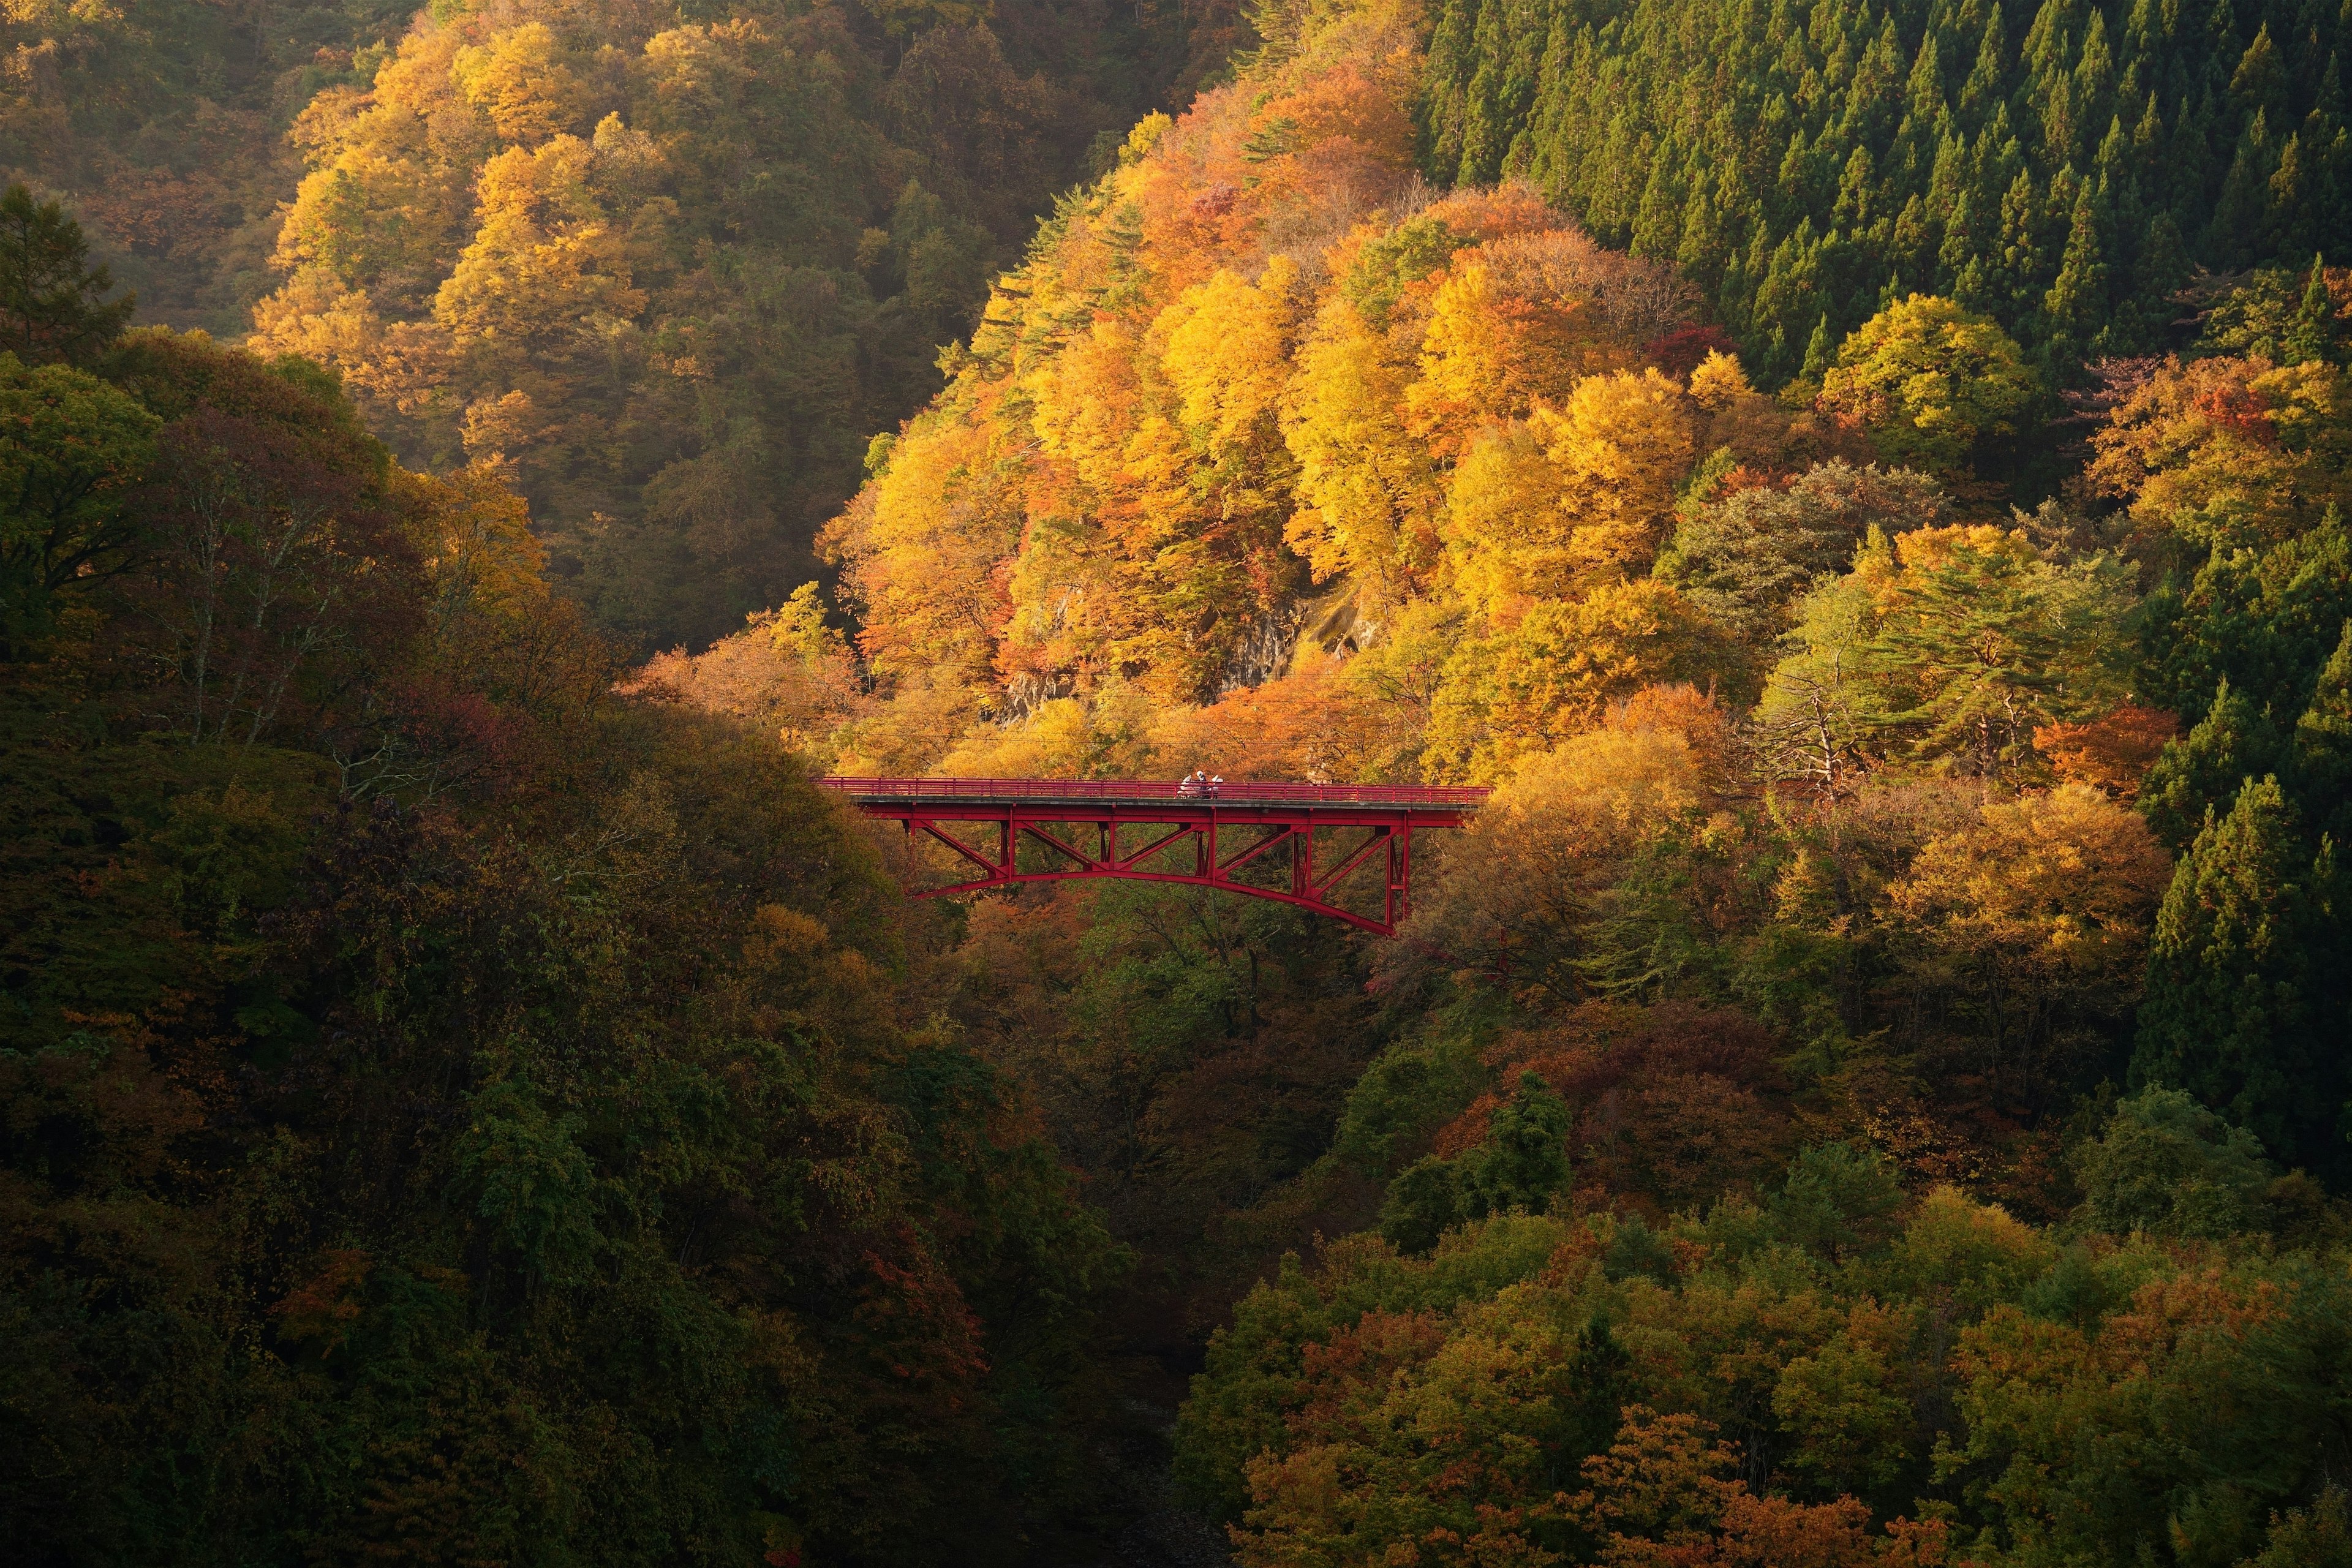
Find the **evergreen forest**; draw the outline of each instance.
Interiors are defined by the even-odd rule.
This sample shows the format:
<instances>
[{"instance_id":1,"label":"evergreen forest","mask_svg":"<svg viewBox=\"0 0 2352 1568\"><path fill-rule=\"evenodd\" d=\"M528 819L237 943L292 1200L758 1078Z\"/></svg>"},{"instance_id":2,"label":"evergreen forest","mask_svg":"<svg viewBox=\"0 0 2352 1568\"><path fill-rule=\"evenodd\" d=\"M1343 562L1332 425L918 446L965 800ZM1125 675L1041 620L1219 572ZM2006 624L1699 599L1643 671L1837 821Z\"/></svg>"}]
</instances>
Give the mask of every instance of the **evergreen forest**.
<instances>
[{"instance_id":1,"label":"evergreen forest","mask_svg":"<svg viewBox=\"0 0 2352 1568\"><path fill-rule=\"evenodd\" d=\"M2297 0L1277 0L437 1L429 7L22 0L0 22L0 1511L11 1563L786 1568L2352 1568L2352 145L2338 58L2352 10ZM1202 767L1230 780L1486 786L1468 826L1415 837L1410 912L1389 938L1267 899L1119 879L916 898L961 876L947 847L856 816L824 775L1170 781Z\"/></svg>"}]
</instances>

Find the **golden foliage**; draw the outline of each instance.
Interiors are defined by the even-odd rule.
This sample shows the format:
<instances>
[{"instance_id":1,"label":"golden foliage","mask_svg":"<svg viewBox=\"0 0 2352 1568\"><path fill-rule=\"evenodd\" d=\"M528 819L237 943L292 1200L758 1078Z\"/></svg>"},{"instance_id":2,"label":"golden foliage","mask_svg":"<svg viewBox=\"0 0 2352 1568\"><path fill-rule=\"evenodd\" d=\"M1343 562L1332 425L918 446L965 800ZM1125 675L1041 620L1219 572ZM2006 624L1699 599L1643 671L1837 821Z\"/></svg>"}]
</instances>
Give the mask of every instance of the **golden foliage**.
<instances>
[{"instance_id":1,"label":"golden foliage","mask_svg":"<svg viewBox=\"0 0 2352 1568\"><path fill-rule=\"evenodd\" d=\"M2279 370L2260 359L2207 358L2187 363L2170 359L2126 396L2093 439L2095 455L2088 472L2109 494L2126 500L2135 521L2153 538L2177 534L2200 553L2216 544L2269 544L2310 526L2326 505L2352 501L2345 484L2347 447L2352 445L2352 406L2348 406L2342 372L2319 361Z\"/></svg>"},{"instance_id":2,"label":"golden foliage","mask_svg":"<svg viewBox=\"0 0 2352 1568\"><path fill-rule=\"evenodd\" d=\"M1577 994L1594 900L1642 846L1702 817L1711 802L1707 757L1685 731L1660 720L1697 718L1685 698L1622 706L1602 723L1550 749L1524 755L1423 888L1413 912L1410 934L1457 964L1503 973L1515 991L1566 996Z\"/></svg>"},{"instance_id":3,"label":"golden foliage","mask_svg":"<svg viewBox=\"0 0 2352 1568\"><path fill-rule=\"evenodd\" d=\"M1929 840L1888 894L1894 911L1947 952L1997 961L2047 978L2129 984L2138 973L2154 910L2170 875L2170 860L2138 815L2086 786L2067 785L2044 794L1985 805L1975 824Z\"/></svg>"},{"instance_id":4,"label":"golden foliage","mask_svg":"<svg viewBox=\"0 0 2352 1568\"><path fill-rule=\"evenodd\" d=\"M1688 320L1690 295L1664 268L1601 249L1521 184L1427 200L1404 189L1417 61L1405 13L1375 5L1296 17L1296 36L1252 67L1248 80L1137 127L1102 182L1062 212L1027 266L1001 282L938 403L888 443L866 490L825 533L872 669L887 689L956 685L988 728L919 753L961 769L1023 756L1073 766L1171 767L1170 749L1208 752L1223 765L1346 777L1495 768L1576 728L1647 681L1690 677L1704 628L1673 593L1640 584L1666 532L1704 413L1639 351ZM1144 750L1084 742L1126 692L1179 711ZM909 696L907 722L935 725L936 698ZM900 710L889 696L858 733L877 738ZM1566 669L1538 668L1576 642Z\"/></svg>"}]
</instances>

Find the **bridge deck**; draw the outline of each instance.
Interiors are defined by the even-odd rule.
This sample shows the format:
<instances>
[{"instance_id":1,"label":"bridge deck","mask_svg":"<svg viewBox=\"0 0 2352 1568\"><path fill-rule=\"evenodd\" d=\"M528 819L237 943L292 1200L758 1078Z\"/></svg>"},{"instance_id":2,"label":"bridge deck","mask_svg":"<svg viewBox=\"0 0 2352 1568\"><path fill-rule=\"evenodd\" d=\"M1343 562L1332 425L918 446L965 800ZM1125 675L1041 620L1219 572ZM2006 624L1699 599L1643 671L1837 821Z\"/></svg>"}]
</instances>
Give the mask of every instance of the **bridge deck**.
<instances>
[{"instance_id":1,"label":"bridge deck","mask_svg":"<svg viewBox=\"0 0 2352 1568\"><path fill-rule=\"evenodd\" d=\"M1227 782L1211 795L1187 793L1176 782L1109 780L1082 781L973 778L901 778L824 777L819 786L863 803L933 805L1019 805L1034 815L1047 807L1066 807L1081 817L1122 805L1207 807L1234 805L1429 811L1454 814L1479 806L1491 792L1484 787L1334 784L1284 781Z\"/></svg>"}]
</instances>

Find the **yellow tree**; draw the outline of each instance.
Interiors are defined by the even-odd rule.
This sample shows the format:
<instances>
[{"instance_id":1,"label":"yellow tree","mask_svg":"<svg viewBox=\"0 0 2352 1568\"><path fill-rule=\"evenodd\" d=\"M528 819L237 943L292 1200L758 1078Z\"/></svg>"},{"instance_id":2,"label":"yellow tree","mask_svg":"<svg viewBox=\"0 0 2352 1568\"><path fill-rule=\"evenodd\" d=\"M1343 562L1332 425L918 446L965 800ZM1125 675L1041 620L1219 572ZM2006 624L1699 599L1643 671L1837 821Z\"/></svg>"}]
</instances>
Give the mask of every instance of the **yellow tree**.
<instances>
[{"instance_id":1,"label":"yellow tree","mask_svg":"<svg viewBox=\"0 0 2352 1568\"><path fill-rule=\"evenodd\" d=\"M1325 301L1300 352L1281 421L1289 449L1298 465L1297 507L1286 529L1287 541L1308 561L1318 580L1350 576L1378 603L1391 604L1412 595L1434 561L1440 494L1436 469L1425 444L1406 429L1402 405L1410 378L1383 336L1373 331L1351 302L1336 296Z\"/></svg>"},{"instance_id":2,"label":"yellow tree","mask_svg":"<svg viewBox=\"0 0 2352 1568\"><path fill-rule=\"evenodd\" d=\"M1570 526L1561 506L1568 482L1528 423L1516 420L1480 431L1453 472L1447 489L1445 532L1451 584L1486 620L1515 620L1536 598L1566 596L1577 578L1568 549Z\"/></svg>"},{"instance_id":3,"label":"yellow tree","mask_svg":"<svg viewBox=\"0 0 2352 1568\"><path fill-rule=\"evenodd\" d=\"M285 284L255 308L253 346L261 353L299 353L335 370L377 429L398 434L405 447L455 447L450 413L437 395L447 375L445 335L428 321L435 288L463 247L471 218L473 172L497 145L489 121L457 91L451 70L463 39L451 28L409 32L367 90L338 89L320 94L299 115L289 134L310 165L281 226L272 264L288 274Z\"/></svg>"},{"instance_id":4,"label":"yellow tree","mask_svg":"<svg viewBox=\"0 0 2352 1568\"><path fill-rule=\"evenodd\" d=\"M1521 757L1548 750L1567 737L1599 723L1612 706L1650 685L1705 679L1719 653L1719 638L1677 591L1651 578L1604 583L1578 602L1539 601L1513 625L1464 643L1447 665L1432 703L1426 768L1434 775L1486 780L1500 777Z\"/></svg>"},{"instance_id":5,"label":"yellow tree","mask_svg":"<svg viewBox=\"0 0 2352 1568\"><path fill-rule=\"evenodd\" d=\"M454 77L466 99L487 116L502 140L518 146L536 146L559 134L583 131L590 102L590 88L579 79L554 31L542 22L535 21L494 32L487 45L465 47L454 58Z\"/></svg>"},{"instance_id":6,"label":"yellow tree","mask_svg":"<svg viewBox=\"0 0 2352 1568\"><path fill-rule=\"evenodd\" d=\"M2018 346L1994 321L1940 297L1916 294L1882 310L1848 337L1822 381L1818 405L1862 423L1888 460L1936 472L1958 472L1983 437L2016 433L2040 394L2039 384Z\"/></svg>"},{"instance_id":7,"label":"yellow tree","mask_svg":"<svg viewBox=\"0 0 2352 1568\"><path fill-rule=\"evenodd\" d=\"M528 504L509 488L499 467L478 462L443 479L394 468L388 484L438 597L517 610L546 596L545 549L531 531Z\"/></svg>"},{"instance_id":8,"label":"yellow tree","mask_svg":"<svg viewBox=\"0 0 2352 1568\"><path fill-rule=\"evenodd\" d=\"M1573 996L1580 988L1577 963L1586 955L1595 903L1631 854L1703 813L1708 805L1702 763L1685 737L1660 725L1610 725L1530 751L1508 772L1475 822L1416 900L1410 933L1463 963L1508 969L1515 988L1558 997Z\"/></svg>"},{"instance_id":9,"label":"yellow tree","mask_svg":"<svg viewBox=\"0 0 2352 1568\"><path fill-rule=\"evenodd\" d=\"M1566 336L1557 319L1575 314L1579 301L1532 301L1512 294L1474 252L1466 253L1433 294L1418 358L1419 377L1407 393L1407 404L1413 428L1446 455L1458 450L1466 432L1492 420L1526 416L1538 396L1561 395L1567 387L1555 339Z\"/></svg>"},{"instance_id":10,"label":"yellow tree","mask_svg":"<svg viewBox=\"0 0 2352 1568\"><path fill-rule=\"evenodd\" d=\"M459 248L470 213L471 172L494 147L492 126L457 90L451 72L463 39L452 29L436 28L408 33L367 90L322 93L298 118L289 134L310 166L281 227L273 263L299 279L315 268L341 289L363 289L381 310L394 316L420 311L429 304L431 280L440 277Z\"/></svg>"},{"instance_id":11,"label":"yellow tree","mask_svg":"<svg viewBox=\"0 0 2352 1568\"><path fill-rule=\"evenodd\" d=\"M1004 583L1024 527L1018 496L995 481L996 455L988 427L974 417L944 410L919 417L893 447L887 468L824 533L827 552L844 566L846 593L860 615L860 645L877 673L895 680L950 671L960 680L985 680L1009 607Z\"/></svg>"},{"instance_id":12,"label":"yellow tree","mask_svg":"<svg viewBox=\"0 0 2352 1568\"><path fill-rule=\"evenodd\" d=\"M636 315L646 299L633 285L625 238L615 232L594 184L594 152L587 142L567 133L534 148L511 148L488 161L478 178L478 230L436 295L433 311L458 353L511 374L530 359L565 359L598 342L611 326Z\"/></svg>"},{"instance_id":13,"label":"yellow tree","mask_svg":"<svg viewBox=\"0 0 2352 1568\"><path fill-rule=\"evenodd\" d=\"M1279 443L1274 419L1290 373L1288 360L1297 268L1292 259L1277 256L1255 285L1223 268L1205 282L1186 290L1155 322L1153 334L1160 343L1160 365L1177 396L1181 419L1192 438L1213 461L1234 454L1264 463Z\"/></svg>"},{"instance_id":14,"label":"yellow tree","mask_svg":"<svg viewBox=\"0 0 2352 1568\"><path fill-rule=\"evenodd\" d=\"M1587 579L1648 570L1672 526L1675 489L1692 462L1694 437L1688 405L1680 389L1654 368L1638 373L1620 372L1582 379L1561 409L1539 410L1529 425L1566 481L1561 506L1568 526L1564 563Z\"/></svg>"},{"instance_id":15,"label":"yellow tree","mask_svg":"<svg viewBox=\"0 0 2352 1568\"><path fill-rule=\"evenodd\" d=\"M2352 404L2342 372L2320 361L2280 370L2259 359L2210 358L2187 363L2170 360L2128 395L2093 437L2092 477L2110 494L2128 502L2134 520L2151 539L2175 534L2200 553L2216 544L2273 544L2312 526L2327 505L2352 502L2347 448L2352 446Z\"/></svg>"},{"instance_id":16,"label":"yellow tree","mask_svg":"<svg viewBox=\"0 0 2352 1568\"><path fill-rule=\"evenodd\" d=\"M1160 647L1152 677L1158 690L1198 700L1227 679L1271 674L1267 668L1244 669L1283 599L1301 584L1282 543L1295 469L1278 426L1278 401L1288 381L1297 267L1287 258L1276 258L1254 285L1228 269L1185 291L1155 322L1148 339L1159 348L1157 368L1171 395L1172 426L1189 447L1180 473L1168 463L1146 509L1165 518L1165 541L1151 560L1136 563L1151 584L1153 633Z\"/></svg>"},{"instance_id":17,"label":"yellow tree","mask_svg":"<svg viewBox=\"0 0 2352 1568\"><path fill-rule=\"evenodd\" d=\"M1994 1095L2032 1107L2104 1039L2097 1026L2119 1023L2137 997L2154 914L2172 873L2168 857L2138 814L2086 786L2067 785L2049 793L1983 805L1975 822L1930 840L1887 892L1890 931L1913 984L1932 1005L1922 1009L1971 1040Z\"/></svg>"},{"instance_id":18,"label":"yellow tree","mask_svg":"<svg viewBox=\"0 0 2352 1568\"><path fill-rule=\"evenodd\" d=\"M1104 312L1054 357L1032 367L1020 383L1036 449L1018 469L1024 523L1008 576L1009 612L997 667L1007 682L1036 690L1098 674L1110 648L1143 631L1150 616L1132 579L1132 564L1155 554L1169 520L1150 500L1165 498L1165 481L1184 467L1183 443L1160 420L1156 438L1141 430L1152 412L1144 382L1142 333L1126 316ZM1147 449L1156 445L1167 451L1168 462L1154 466ZM991 421L1007 417L1000 402L984 404Z\"/></svg>"},{"instance_id":19,"label":"yellow tree","mask_svg":"<svg viewBox=\"0 0 2352 1568\"><path fill-rule=\"evenodd\" d=\"M1481 435L1454 473L1448 495L1447 540L1455 582L1488 615L1509 618L1533 600L1569 598L1598 584L1649 569L1673 524L1675 486L1689 466L1695 446L1688 402L1670 380L1653 370L1585 377L1560 408L1539 407L1526 423L1492 427Z\"/></svg>"}]
</instances>

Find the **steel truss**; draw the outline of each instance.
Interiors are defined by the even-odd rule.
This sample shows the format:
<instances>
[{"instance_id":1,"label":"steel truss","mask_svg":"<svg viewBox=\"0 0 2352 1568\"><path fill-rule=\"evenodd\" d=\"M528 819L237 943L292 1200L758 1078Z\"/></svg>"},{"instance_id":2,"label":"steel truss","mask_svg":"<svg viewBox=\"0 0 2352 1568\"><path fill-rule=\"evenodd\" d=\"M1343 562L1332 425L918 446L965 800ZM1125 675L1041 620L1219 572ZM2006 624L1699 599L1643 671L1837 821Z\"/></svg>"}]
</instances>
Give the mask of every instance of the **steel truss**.
<instances>
[{"instance_id":1,"label":"steel truss","mask_svg":"<svg viewBox=\"0 0 2352 1568\"><path fill-rule=\"evenodd\" d=\"M1310 785L1289 786L1283 799L1107 799L1070 793L1044 799L1045 784L1005 780L1024 789L985 799L969 797L969 781L952 781L956 792L873 788L890 781L826 780L824 785L852 795L858 810L940 843L981 873L961 882L910 891L916 898L965 893L1023 883L1111 878L1204 886L1290 904L1390 936L1409 910L1412 833L1418 828L1460 826L1473 808L1466 801L1322 804ZM1343 891L1354 892L1367 870L1379 877L1380 913L1362 913L1338 901ZM1317 831L1355 840L1334 847L1318 865ZM1334 788L1331 795L1367 795Z\"/></svg>"}]
</instances>

